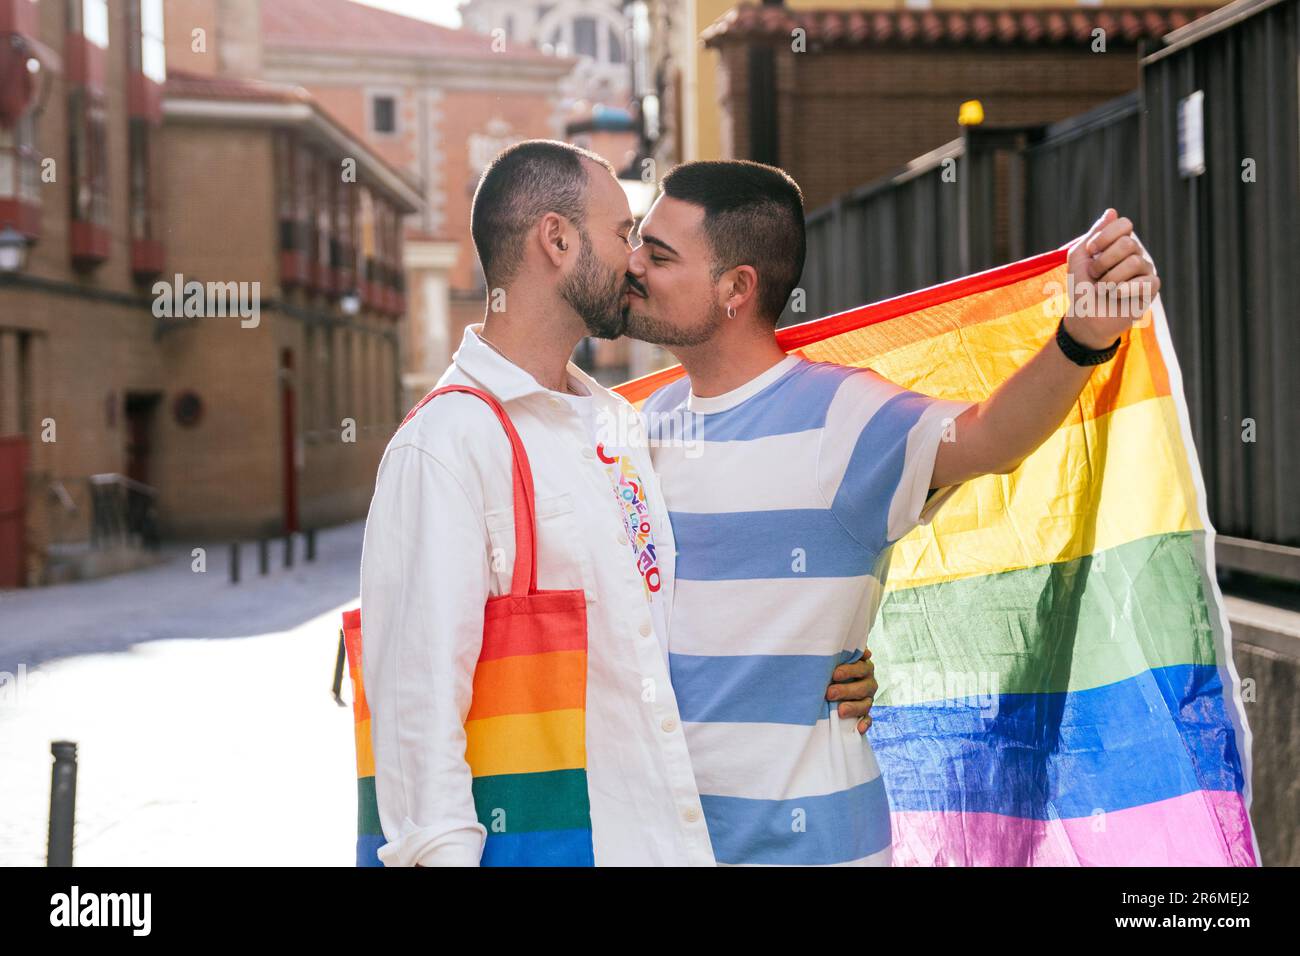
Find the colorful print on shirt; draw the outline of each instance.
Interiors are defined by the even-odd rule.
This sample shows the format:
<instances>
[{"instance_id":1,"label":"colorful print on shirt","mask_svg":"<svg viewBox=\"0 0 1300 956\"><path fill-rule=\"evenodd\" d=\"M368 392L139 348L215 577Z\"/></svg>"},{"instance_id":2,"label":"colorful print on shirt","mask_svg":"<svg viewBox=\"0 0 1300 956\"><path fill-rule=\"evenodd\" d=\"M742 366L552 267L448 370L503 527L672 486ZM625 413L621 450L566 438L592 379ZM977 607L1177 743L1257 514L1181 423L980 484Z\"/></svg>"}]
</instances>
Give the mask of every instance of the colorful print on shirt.
<instances>
[{"instance_id":1,"label":"colorful print on shirt","mask_svg":"<svg viewBox=\"0 0 1300 956\"><path fill-rule=\"evenodd\" d=\"M652 534L651 519L643 484L630 455L608 455L602 442L596 446L597 457L605 466L621 509L626 530L648 600L661 589L661 576Z\"/></svg>"}]
</instances>

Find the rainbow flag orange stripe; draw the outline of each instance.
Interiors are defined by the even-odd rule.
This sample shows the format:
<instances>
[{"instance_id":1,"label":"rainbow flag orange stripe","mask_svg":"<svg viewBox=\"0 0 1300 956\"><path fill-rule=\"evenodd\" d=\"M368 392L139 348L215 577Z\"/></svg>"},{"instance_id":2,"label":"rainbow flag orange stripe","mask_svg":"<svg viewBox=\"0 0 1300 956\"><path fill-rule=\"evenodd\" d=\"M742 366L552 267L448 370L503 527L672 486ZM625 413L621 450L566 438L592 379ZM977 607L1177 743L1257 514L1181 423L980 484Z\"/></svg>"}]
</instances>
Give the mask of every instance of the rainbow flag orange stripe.
<instances>
[{"instance_id":1,"label":"rainbow flag orange stripe","mask_svg":"<svg viewBox=\"0 0 1300 956\"><path fill-rule=\"evenodd\" d=\"M890 795L895 864L957 865L1260 865L1250 818L1250 737L1231 651L1231 635L1214 571L1213 537L1178 367L1159 300L1107 364L1099 366L1059 429L1011 475L986 475L960 486L933 520L896 543L882 609L868 638L881 684L869 733ZM899 385L943 399L982 400L1049 340L1065 307L1066 253L1062 250L778 332L783 347L811 359L872 368ZM684 373L676 366L618 388L634 404Z\"/></svg>"}]
</instances>

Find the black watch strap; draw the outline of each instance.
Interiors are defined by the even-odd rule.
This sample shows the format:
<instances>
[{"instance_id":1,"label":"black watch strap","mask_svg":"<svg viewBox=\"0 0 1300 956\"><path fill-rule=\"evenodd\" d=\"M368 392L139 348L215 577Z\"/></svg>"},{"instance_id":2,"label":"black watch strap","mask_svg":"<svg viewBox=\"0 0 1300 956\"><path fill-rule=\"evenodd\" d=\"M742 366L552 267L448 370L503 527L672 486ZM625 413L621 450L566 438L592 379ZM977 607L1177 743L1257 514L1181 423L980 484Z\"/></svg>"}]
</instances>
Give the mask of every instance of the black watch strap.
<instances>
[{"instance_id":1,"label":"black watch strap","mask_svg":"<svg viewBox=\"0 0 1300 956\"><path fill-rule=\"evenodd\" d=\"M1117 351L1122 337L1117 337L1113 343L1104 349L1097 350L1089 348L1071 337L1064 327L1064 316L1058 324L1056 335L1056 341L1061 350L1069 360L1080 366L1092 366L1104 363L1112 358Z\"/></svg>"}]
</instances>

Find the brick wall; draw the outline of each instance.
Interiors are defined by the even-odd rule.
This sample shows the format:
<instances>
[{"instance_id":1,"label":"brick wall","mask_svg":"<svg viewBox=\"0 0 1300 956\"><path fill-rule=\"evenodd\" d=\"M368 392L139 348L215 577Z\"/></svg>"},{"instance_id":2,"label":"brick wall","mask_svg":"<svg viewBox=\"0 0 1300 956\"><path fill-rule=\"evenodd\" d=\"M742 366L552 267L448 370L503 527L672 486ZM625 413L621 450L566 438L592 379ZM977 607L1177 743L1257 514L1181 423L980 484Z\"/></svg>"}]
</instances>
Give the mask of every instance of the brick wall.
<instances>
[{"instance_id":1,"label":"brick wall","mask_svg":"<svg viewBox=\"0 0 1300 956\"><path fill-rule=\"evenodd\" d=\"M1072 49L952 49L938 50L846 49L795 53L781 47L776 55L780 164L801 184L809 210L824 204L839 194L880 177L961 134L956 118L961 101L978 98L984 106L987 127L1058 121L1135 89L1139 80L1136 50L1113 46L1106 54ZM730 157L747 158L749 147L747 48L732 43L723 50L718 69L723 118L722 139Z\"/></svg>"}]
</instances>

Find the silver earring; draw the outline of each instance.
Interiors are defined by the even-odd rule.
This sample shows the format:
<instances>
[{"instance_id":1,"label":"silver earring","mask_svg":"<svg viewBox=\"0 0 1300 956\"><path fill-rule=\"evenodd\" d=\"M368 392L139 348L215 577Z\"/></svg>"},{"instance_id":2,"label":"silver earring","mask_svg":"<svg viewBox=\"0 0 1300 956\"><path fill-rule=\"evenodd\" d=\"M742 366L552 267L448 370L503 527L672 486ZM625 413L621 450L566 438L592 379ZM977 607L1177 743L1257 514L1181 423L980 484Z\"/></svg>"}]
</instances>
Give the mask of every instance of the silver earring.
<instances>
[{"instance_id":1,"label":"silver earring","mask_svg":"<svg viewBox=\"0 0 1300 956\"><path fill-rule=\"evenodd\" d=\"M727 307L727 315L729 319L734 319L736 314L734 307L729 304Z\"/></svg>"}]
</instances>

